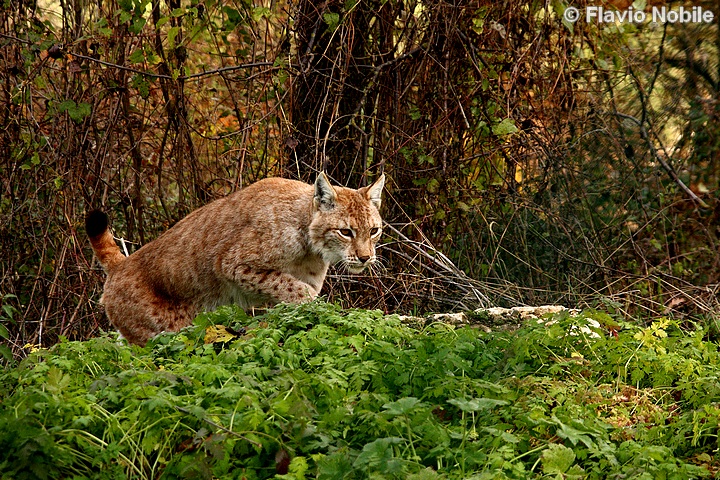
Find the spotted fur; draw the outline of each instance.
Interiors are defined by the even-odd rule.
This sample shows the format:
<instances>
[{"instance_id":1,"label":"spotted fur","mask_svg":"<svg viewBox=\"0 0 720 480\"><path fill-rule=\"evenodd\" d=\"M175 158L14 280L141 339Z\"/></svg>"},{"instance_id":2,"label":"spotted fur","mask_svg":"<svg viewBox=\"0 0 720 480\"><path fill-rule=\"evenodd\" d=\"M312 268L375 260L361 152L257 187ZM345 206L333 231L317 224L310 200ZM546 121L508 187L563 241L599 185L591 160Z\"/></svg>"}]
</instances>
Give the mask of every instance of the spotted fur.
<instances>
[{"instance_id":1,"label":"spotted fur","mask_svg":"<svg viewBox=\"0 0 720 480\"><path fill-rule=\"evenodd\" d=\"M265 179L198 209L191 213L166 232L128 257L123 256L109 230L107 216L96 209L86 216L86 229L95 254L107 273L102 301L111 322L129 342L141 345L162 331L175 331L190 324L197 313L231 303L245 307L283 302L301 303L315 298L321 290L329 265L340 262L351 272L359 272L376 262L375 245L381 234L382 223L379 211L384 181L384 174L372 185L357 190L332 186L322 172L313 185L291 180L276 178Z\"/></svg>"}]
</instances>

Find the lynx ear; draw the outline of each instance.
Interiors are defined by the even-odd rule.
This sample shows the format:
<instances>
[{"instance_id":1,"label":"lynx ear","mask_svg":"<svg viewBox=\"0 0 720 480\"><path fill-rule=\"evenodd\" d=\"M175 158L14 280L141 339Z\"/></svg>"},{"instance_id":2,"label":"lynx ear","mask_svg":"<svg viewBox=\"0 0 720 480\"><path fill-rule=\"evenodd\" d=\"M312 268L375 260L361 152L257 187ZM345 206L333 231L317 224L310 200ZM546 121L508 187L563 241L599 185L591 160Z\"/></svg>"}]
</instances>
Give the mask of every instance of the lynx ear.
<instances>
[{"instance_id":1,"label":"lynx ear","mask_svg":"<svg viewBox=\"0 0 720 480\"><path fill-rule=\"evenodd\" d=\"M381 201L382 193L384 187L385 181L385 177L384 172L372 185L368 187L365 193L368 200L375 205L375 207L379 210L381 205Z\"/></svg>"},{"instance_id":2,"label":"lynx ear","mask_svg":"<svg viewBox=\"0 0 720 480\"><path fill-rule=\"evenodd\" d=\"M314 185L315 190L314 197L314 202L315 208L327 211L335 208L336 200L336 193L329 181L325 173L321 172L318 176Z\"/></svg>"}]
</instances>

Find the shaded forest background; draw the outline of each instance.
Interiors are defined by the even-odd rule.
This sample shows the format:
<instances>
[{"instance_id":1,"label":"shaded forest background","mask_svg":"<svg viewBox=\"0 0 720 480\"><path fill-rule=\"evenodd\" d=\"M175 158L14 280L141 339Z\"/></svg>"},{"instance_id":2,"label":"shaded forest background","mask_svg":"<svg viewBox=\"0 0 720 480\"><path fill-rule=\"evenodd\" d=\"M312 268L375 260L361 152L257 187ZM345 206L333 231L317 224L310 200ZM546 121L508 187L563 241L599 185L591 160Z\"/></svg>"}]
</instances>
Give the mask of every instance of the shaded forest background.
<instances>
[{"instance_id":1,"label":"shaded forest background","mask_svg":"<svg viewBox=\"0 0 720 480\"><path fill-rule=\"evenodd\" d=\"M371 181L384 169L389 179L383 211L387 226L380 252L384 269L367 276L345 276L333 271L323 293L344 305L406 313L468 309L482 306L557 303L579 307L601 305L624 316L697 315L717 319L720 275L720 132L718 95L720 80L718 15L711 24L633 24L569 23L562 18L567 3L534 1L308 0L60 0L56 2L4 0L0 22L0 336L5 338L4 355L21 355L25 344L51 345L61 336L81 340L109 327L99 302L104 275L94 260L82 227L85 210L100 206L110 214L114 230L130 251L151 240L195 208L269 175L312 181L323 167L336 183L355 187ZM718 8L716 2L656 2L657 6ZM591 3L625 10L629 2Z\"/></svg>"}]
</instances>

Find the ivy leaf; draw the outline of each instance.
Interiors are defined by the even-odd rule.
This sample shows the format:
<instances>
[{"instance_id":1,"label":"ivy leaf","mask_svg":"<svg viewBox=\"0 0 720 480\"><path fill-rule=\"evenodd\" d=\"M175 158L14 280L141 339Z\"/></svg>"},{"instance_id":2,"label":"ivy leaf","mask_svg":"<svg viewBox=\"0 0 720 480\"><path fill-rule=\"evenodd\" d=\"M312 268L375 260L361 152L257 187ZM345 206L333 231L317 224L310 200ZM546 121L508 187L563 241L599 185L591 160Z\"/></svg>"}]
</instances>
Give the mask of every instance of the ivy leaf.
<instances>
[{"instance_id":1,"label":"ivy leaf","mask_svg":"<svg viewBox=\"0 0 720 480\"><path fill-rule=\"evenodd\" d=\"M144 18L140 16L134 18L132 23L128 28L129 32L134 33L132 34L137 34L141 33L142 30L146 24L147 20Z\"/></svg>"},{"instance_id":2,"label":"ivy leaf","mask_svg":"<svg viewBox=\"0 0 720 480\"><path fill-rule=\"evenodd\" d=\"M252 16L253 20L257 22L263 18L268 18L269 20L272 16L272 12L270 8L266 7L256 7L253 9Z\"/></svg>"},{"instance_id":3,"label":"ivy leaf","mask_svg":"<svg viewBox=\"0 0 720 480\"><path fill-rule=\"evenodd\" d=\"M132 78L131 85L137 89L141 97L145 99L149 97L150 93L150 87L149 83L143 75L136 75Z\"/></svg>"},{"instance_id":4,"label":"ivy leaf","mask_svg":"<svg viewBox=\"0 0 720 480\"><path fill-rule=\"evenodd\" d=\"M494 125L492 128L492 131L495 135L500 136L506 135L517 132L518 130L514 123L514 121L510 118L506 118L499 123Z\"/></svg>"},{"instance_id":5,"label":"ivy leaf","mask_svg":"<svg viewBox=\"0 0 720 480\"><path fill-rule=\"evenodd\" d=\"M328 12L323 15L323 21L327 24L330 31L335 31L339 25L340 21L340 15L337 13Z\"/></svg>"},{"instance_id":6,"label":"ivy leaf","mask_svg":"<svg viewBox=\"0 0 720 480\"><path fill-rule=\"evenodd\" d=\"M6 362L10 362L13 358L12 350L6 345L4 344L0 344L0 358L1 358Z\"/></svg>"},{"instance_id":7,"label":"ivy leaf","mask_svg":"<svg viewBox=\"0 0 720 480\"><path fill-rule=\"evenodd\" d=\"M385 473L396 473L402 466L399 460L394 457L393 446L402 443L402 438L396 437L389 437L378 439L365 445L362 451L355 461L354 467L373 467Z\"/></svg>"},{"instance_id":8,"label":"ivy leaf","mask_svg":"<svg viewBox=\"0 0 720 480\"><path fill-rule=\"evenodd\" d=\"M176 27L171 27L168 31L167 35L168 47L171 50L175 48L175 40L177 36L179 33L179 27L175 26Z\"/></svg>"},{"instance_id":9,"label":"ivy leaf","mask_svg":"<svg viewBox=\"0 0 720 480\"><path fill-rule=\"evenodd\" d=\"M146 60L145 59L144 53L142 49L136 49L128 58L130 62L137 64L138 63L142 63Z\"/></svg>"},{"instance_id":10,"label":"ivy leaf","mask_svg":"<svg viewBox=\"0 0 720 480\"><path fill-rule=\"evenodd\" d=\"M168 16L162 16L158 21L155 26L156 30L158 30L164 26L170 19L170 17Z\"/></svg>"},{"instance_id":11,"label":"ivy leaf","mask_svg":"<svg viewBox=\"0 0 720 480\"><path fill-rule=\"evenodd\" d=\"M83 121L83 119L91 114L91 105L83 102L77 103L74 101L69 99L60 103L58 108L60 112L67 113L74 122L79 123Z\"/></svg>"},{"instance_id":12,"label":"ivy leaf","mask_svg":"<svg viewBox=\"0 0 720 480\"><path fill-rule=\"evenodd\" d=\"M228 6L222 6L222 12L226 15L227 19L224 22L223 28L228 31L233 30L237 25L243 21L243 15L237 10Z\"/></svg>"},{"instance_id":13,"label":"ivy leaf","mask_svg":"<svg viewBox=\"0 0 720 480\"><path fill-rule=\"evenodd\" d=\"M595 448L595 443L586 432L584 432L562 422L557 417L553 416L553 420L558 424L558 429L557 434L560 438L564 438L571 441L573 445L578 445L578 443L582 443L589 448Z\"/></svg>"},{"instance_id":14,"label":"ivy leaf","mask_svg":"<svg viewBox=\"0 0 720 480\"><path fill-rule=\"evenodd\" d=\"M47 377L47 384L46 384L48 391L55 393L59 393L69 386L72 380L70 376L65 374L62 370L56 367L51 367L48 372Z\"/></svg>"},{"instance_id":15,"label":"ivy leaf","mask_svg":"<svg viewBox=\"0 0 720 480\"><path fill-rule=\"evenodd\" d=\"M133 4L132 0L119 0L118 2L118 6L124 11L128 11L128 12L133 10Z\"/></svg>"},{"instance_id":16,"label":"ivy leaf","mask_svg":"<svg viewBox=\"0 0 720 480\"><path fill-rule=\"evenodd\" d=\"M409 111L408 113L411 119L414 121L420 120L423 116L418 107L414 105L412 106L411 106Z\"/></svg>"},{"instance_id":17,"label":"ivy leaf","mask_svg":"<svg viewBox=\"0 0 720 480\"><path fill-rule=\"evenodd\" d=\"M395 415L403 415L407 414L413 410L413 409L422 404L418 398L412 397L406 397L398 400L394 402L387 403L383 405L383 408L386 409L388 414Z\"/></svg>"},{"instance_id":18,"label":"ivy leaf","mask_svg":"<svg viewBox=\"0 0 720 480\"><path fill-rule=\"evenodd\" d=\"M565 474L572 465L576 457L573 450L561 444L550 444L546 450L544 450L541 456L543 471L546 474L552 475L557 474Z\"/></svg>"}]
</instances>

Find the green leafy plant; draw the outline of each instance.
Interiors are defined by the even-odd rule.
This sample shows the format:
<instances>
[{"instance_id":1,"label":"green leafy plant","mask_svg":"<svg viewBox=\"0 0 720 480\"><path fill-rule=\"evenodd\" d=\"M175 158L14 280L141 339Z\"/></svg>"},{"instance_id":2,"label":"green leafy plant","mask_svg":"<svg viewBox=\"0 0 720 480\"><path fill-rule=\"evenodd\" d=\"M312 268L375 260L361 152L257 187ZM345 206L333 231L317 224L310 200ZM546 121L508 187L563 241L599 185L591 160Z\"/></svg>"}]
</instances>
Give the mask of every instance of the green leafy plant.
<instances>
[{"instance_id":1,"label":"green leafy plant","mask_svg":"<svg viewBox=\"0 0 720 480\"><path fill-rule=\"evenodd\" d=\"M516 332L484 333L477 329L434 324L415 331L391 316L318 302L300 306L280 306L254 319L232 306L199 316L194 325L176 334L162 334L143 348L127 346L110 334L84 342L61 342L49 350L39 350L0 376L0 470L2 478L280 478L284 479L389 478L415 479L458 478L700 478L714 474L720 395L717 390L720 356L715 345L703 339L703 330L685 330L666 318L643 328L630 325L614 326L611 334L595 320L604 314L591 310L575 316L565 314L527 324Z\"/></svg>"}]
</instances>

